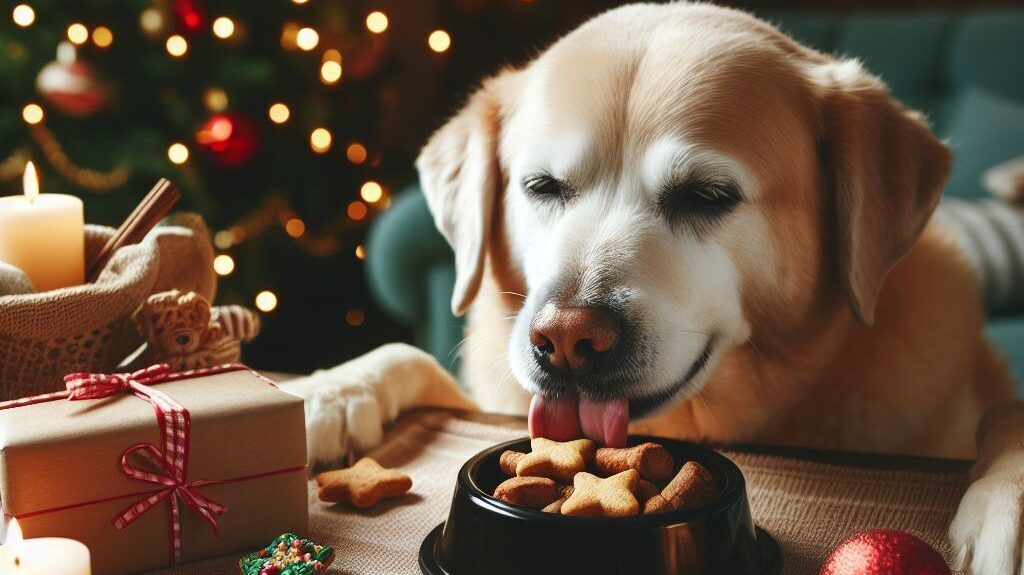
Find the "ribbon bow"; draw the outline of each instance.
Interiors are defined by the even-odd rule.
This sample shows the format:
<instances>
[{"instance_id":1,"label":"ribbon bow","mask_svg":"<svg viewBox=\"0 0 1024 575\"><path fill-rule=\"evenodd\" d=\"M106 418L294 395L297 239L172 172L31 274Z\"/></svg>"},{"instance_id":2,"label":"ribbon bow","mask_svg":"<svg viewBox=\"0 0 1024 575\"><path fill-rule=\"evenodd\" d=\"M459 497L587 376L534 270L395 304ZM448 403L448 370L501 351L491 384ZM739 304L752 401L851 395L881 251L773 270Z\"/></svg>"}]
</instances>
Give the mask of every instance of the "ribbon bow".
<instances>
[{"instance_id":1,"label":"ribbon bow","mask_svg":"<svg viewBox=\"0 0 1024 575\"><path fill-rule=\"evenodd\" d=\"M141 443L133 446L123 453L121 463L123 473L134 479L165 486L123 510L114 518L113 523L118 530L124 529L153 507L166 500L169 507L169 521L175 561L180 560L180 518L178 496L208 524L217 536L218 530L217 516L227 512L227 507L196 492L195 488L208 484L215 484L220 482L193 481L187 482L180 479L180 470L151 443ZM131 461L132 456L136 454L161 471L155 472L133 466Z\"/></svg>"},{"instance_id":2,"label":"ribbon bow","mask_svg":"<svg viewBox=\"0 0 1024 575\"><path fill-rule=\"evenodd\" d=\"M217 516L226 512L226 507L197 493L194 488L221 482L215 481L188 481L190 429L190 416L187 409L168 395L148 385L168 381L172 376L169 364L159 364L131 373L104 374L76 373L65 377L69 400L103 399L121 393L130 393L150 403L155 409L161 436L162 450L150 443L137 444L122 452L121 469L129 478L165 486L128 507L114 517L113 524L119 530L126 528L143 514L163 501L167 502L169 511L170 551L170 563L175 563L181 560L181 531L178 498L182 500L202 518L218 534ZM153 465L160 472L153 472L133 466L131 460L136 454Z\"/></svg>"},{"instance_id":3,"label":"ribbon bow","mask_svg":"<svg viewBox=\"0 0 1024 575\"><path fill-rule=\"evenodd\" d=\"M140 394L133 386L133 384L157 383L167 378L171 371L170 366L165 363L155 365L129 373L102 374L98 373L75 373L65 376L64 381L69 394L68 400L100 399L110 397L122 392Z\"/></svg>"}]
</instances>

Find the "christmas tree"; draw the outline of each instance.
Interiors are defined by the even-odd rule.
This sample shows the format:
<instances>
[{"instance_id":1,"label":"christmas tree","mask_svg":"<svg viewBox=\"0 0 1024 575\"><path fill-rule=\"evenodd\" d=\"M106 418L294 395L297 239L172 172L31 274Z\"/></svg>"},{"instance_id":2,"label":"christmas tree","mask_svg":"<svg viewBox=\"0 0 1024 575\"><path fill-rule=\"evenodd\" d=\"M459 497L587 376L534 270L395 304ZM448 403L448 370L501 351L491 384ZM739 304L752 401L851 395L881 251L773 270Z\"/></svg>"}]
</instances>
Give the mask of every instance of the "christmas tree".
<instances>
[{"instance_id":1,"label":"christmas tree","mask_svg":"<svg viewBox=\"0 0 1024 575\"><path fill-rule=\"evenodd\" d=\"M506 63L524 60L559 33L614 2L494 0L415 1L352 1L300 0L253 3L236 0L80 0L18 0L0 26L0 194L19 193L24 162L32 159L39 168L44 191L76 194L85 200L87 222L117 226L160 176L172 179L184 196L177 209L201 212L213 231L220 285L217 303L237 303L260 309L264 316L262 336L245 352L245 359L260 368L305 371L335 363L387 341L406 339L408 333L377 310L366 287L363 270L367 227L401 188L416 180L412 162L418 148L480 78Z\"/></svg>"}]
</instances>

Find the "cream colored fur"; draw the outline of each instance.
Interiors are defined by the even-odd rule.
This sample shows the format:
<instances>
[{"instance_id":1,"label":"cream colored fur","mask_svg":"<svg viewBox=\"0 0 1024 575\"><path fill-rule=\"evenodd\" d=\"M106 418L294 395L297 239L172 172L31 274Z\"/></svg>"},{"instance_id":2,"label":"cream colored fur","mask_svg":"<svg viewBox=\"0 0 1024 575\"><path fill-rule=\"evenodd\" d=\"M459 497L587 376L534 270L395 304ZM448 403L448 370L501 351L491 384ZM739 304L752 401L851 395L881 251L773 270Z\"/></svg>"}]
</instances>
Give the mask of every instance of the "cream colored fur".
<instances>
[{"instance_id":1,"label":"cream colored fur","mask_svg":"<svg viewBox=\"0 0 1024 575\"><path fill-rule=\"evenodd\" d=\"M508 70L485 82L459 113L433 136L417 162L426 196L439 228L456 250L455 312L470 311L463 378L484 410L524 413L536 374L527 351L526 331L532 315L548 296L583 301L615 289L627 294L656 352L640 360L628 393L674 391L674 400L653 417L631 423L631 431L697 440L736 441L952 457L975 456L974 432L986 409L1013 396L1011 376L983 337L984 318L977 285L966 263L938 226L928 224L949 168L950 156L919 115L893 101L883 83L854 61L838 60L802 47L772 27L741 12L698 4L638 5L617 9L587 22L522 69ZM436 364L419 356L404 373L414 383L412 392L399 391L406 382L390 374L412 351L367 358L300 385L314 429L312 458L328 458L373 445L398 407L429 401L464 406L466 400ZM982 458L950 534L954 546L975 575L1021 573L1021 500L1024 495L1024 408L1014 402L996 412L980 437ZM696 170L731 179L743 190L744 200L725 220L701 234L671 229L651 208L664 184ZM541 208L523 189L524 178L539 170L572 182L579 195L560 209ZM673 388L707 340L700 334L714 334L711 359L691 382Z\"/></svg>"}]
</instances>

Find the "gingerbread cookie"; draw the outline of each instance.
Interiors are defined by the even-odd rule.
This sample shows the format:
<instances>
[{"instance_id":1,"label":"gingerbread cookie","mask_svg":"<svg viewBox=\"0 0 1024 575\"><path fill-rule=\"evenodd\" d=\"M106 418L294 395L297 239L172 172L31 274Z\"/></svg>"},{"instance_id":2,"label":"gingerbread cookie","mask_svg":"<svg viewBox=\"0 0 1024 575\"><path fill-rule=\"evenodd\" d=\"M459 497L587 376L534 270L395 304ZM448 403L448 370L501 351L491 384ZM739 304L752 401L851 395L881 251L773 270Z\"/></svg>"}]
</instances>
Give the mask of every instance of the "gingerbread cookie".
<instances>
[{"instance_id":1,"label":"gingerbread cookie","mask_svg":"<svg viewBox=\"0 0 1024 575\"><path fill-rule=\"evenodd\" d=\"M634 469L629 469L610 477L603 479L586 472L577 473L573 480L574 492L561 506L562 515L588 516L626 516L639 514L640 507L634 493L640 474Z\"/></svg>"},{"instance_id":2,"label":"gingerbread cookie","mask_svg":"<svg viewBox=\"0 0 1024 575\"><path fill-rule=\"evenodd\" d=\"M183 293L176 289L152 295L132 314L138 332L146 341L146 349L143 354L143 362L148 365L154 363L168 363L174 371L179 371L209 367L238 361L241 353L239 340L228 335L219 322L213 320L210 304L205 298L194 292Z\"/></svg>"},{"instance_id":3,"label":"gingerbread cookie","mask_svg":"<svg viewBox=\"0 0 1024 575\"><path fill-rule=\"evenodd\" d=\"M371 507L383 498L394 498L411 490L412 482L410 477L400 472L385 468L369 457L364 457L351 467L319 474L316 479L320 488L318 494L322 501L334 503L350 503L357 508L364 509Z\"/></svg>"},{"instance_id":4,"label":"gingerbread cookie","mask_svg":"<svg viewBox=\"0 0 1024 575\"><path fill-rule=\"evenodd\" d=\"M585 471L589 463L593 461L596 448L595 443L587 438L565 442L558 442L539 437L531 440L532 451L519 458L516 467L516 476L546 477L554 480L571 481L577 473Z\"/></svg>"}]
</instances>

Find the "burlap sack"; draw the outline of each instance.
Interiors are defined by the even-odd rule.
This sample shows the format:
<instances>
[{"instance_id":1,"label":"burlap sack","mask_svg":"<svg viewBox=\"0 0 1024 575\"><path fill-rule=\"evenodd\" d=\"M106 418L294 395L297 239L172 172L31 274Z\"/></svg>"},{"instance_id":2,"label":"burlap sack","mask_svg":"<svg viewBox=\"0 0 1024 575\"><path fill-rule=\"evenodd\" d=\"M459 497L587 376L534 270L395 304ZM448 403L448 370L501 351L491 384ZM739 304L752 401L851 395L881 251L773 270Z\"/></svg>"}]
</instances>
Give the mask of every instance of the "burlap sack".
<instances>
[{"instance_id":1,"label":"burlap sack","mask_svg":"<svg viewBox=\"0 0 1024 575\"><path fill-rule=\"evenodd\" d=\"M151 294L172 289L196 292L212 302L217 285L212 266L213 251L207 227L198 215L180 213L149 233L143 241L117 251L95 283L32 294L31 284L19 269L0 264L0 401L63 389L64 374L81 371L110 372L143 344L130 316ZM88 225L86 229L86 260L91 261L115 230L107 227Z\"/></svg>"}]
</instances>

